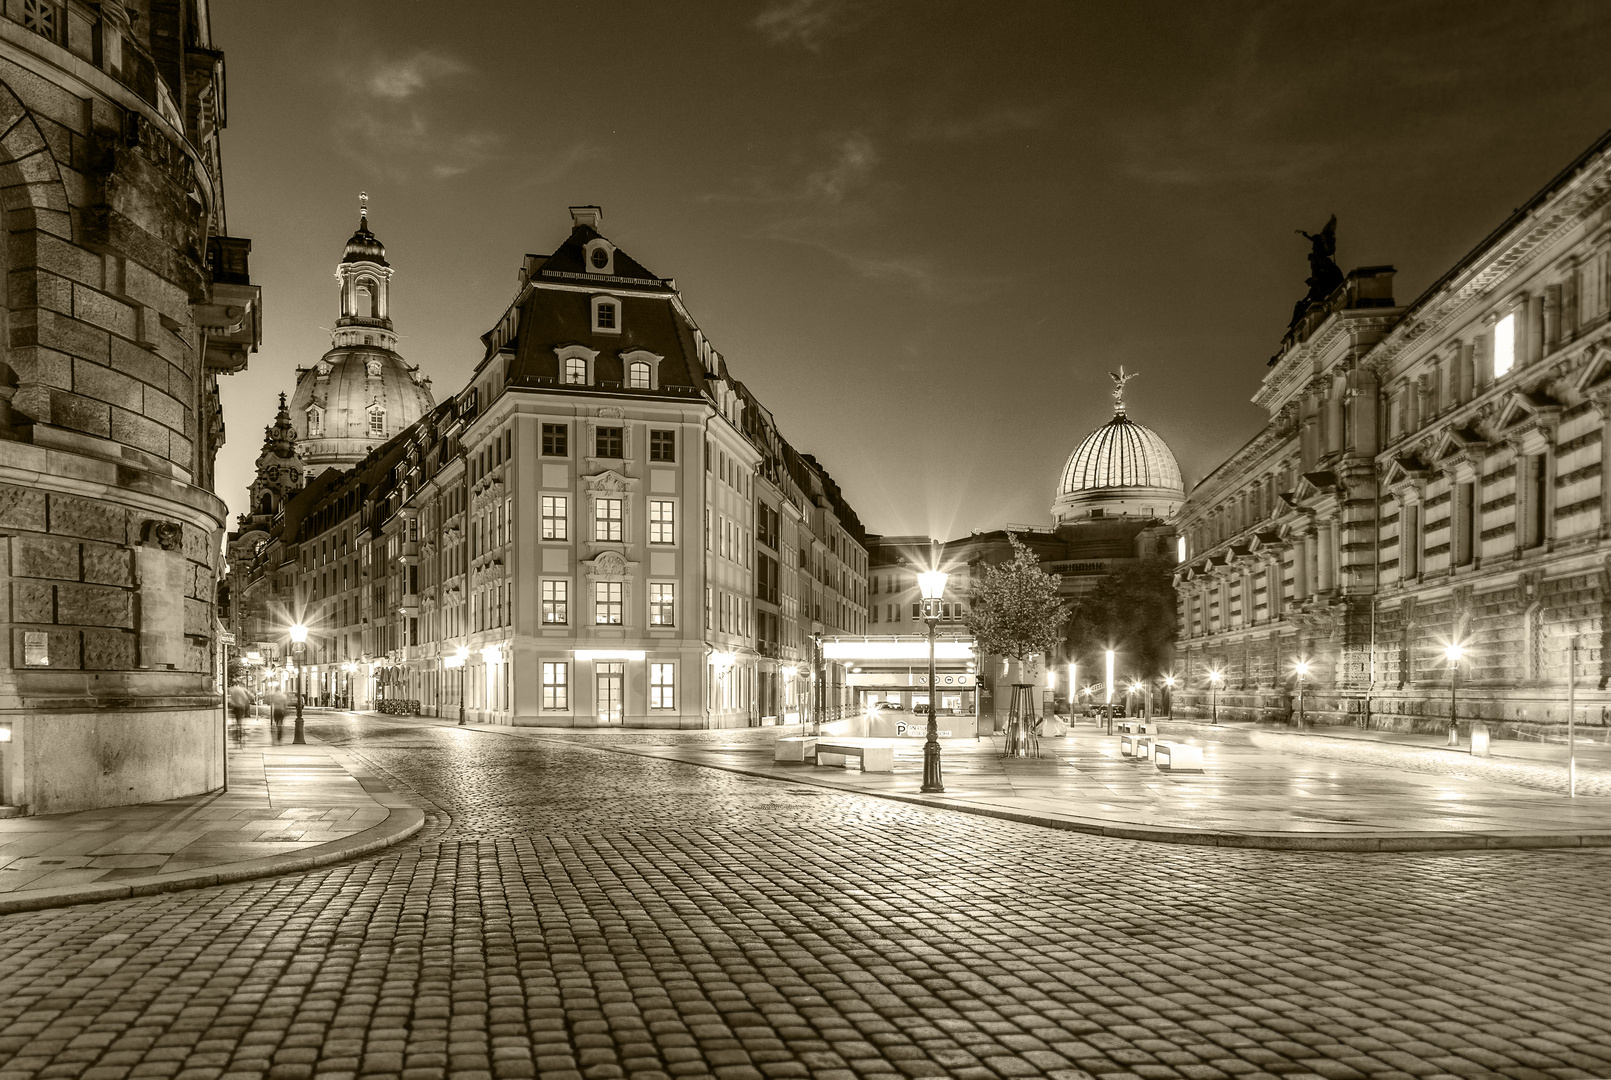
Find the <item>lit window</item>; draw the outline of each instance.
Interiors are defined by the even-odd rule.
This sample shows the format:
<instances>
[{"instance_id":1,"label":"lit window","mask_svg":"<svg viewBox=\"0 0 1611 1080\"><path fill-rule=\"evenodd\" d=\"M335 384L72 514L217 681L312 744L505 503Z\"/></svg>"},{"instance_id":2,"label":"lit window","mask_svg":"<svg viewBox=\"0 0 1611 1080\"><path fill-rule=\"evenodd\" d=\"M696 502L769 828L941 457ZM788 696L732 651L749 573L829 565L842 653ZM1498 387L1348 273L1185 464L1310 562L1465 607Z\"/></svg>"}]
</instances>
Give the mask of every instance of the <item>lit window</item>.
<instances>
[{"instance_id":1,"label":"lit window","mask_svg":"<svg viewBox=\"0 0 1611 1080\"><path fill-rule=\"evenodd\" d=\"M587 380L586 375L586 361L580 358L570 358L565 361L565 371L564 380L565 384L585 385Z\"/></svg>"},{"instance_id":2,"label":"lit window","mask_svg":"<svg viewBox=\"0 0 1611 1080\"><path fill-rule=\"evenodd\" d=\"M650 389L650 369L647 363L639 361L629 365L628 378L628 387L635 389Z\"/></svg>"},{"instance_id":3,"label":"lit window","mask_svg":"<svg viewBox=\"0 0 1611 1080\"><path fill-rule=\"evenodd\" d=\"M650 708L655 709L675 709L675 665L671 663L650 663Z\"/></svg>"},{"instance_id":4,"label":"lit window","mask_svg":"<svg viewBox=\"0 0 1611 1080\"><path fill-rule=\"evenodd\" d=\"M675 503L668 500L651 500L649 504L649 542L656 544L671 544L675 542Z\"/></svg>"},{"instance_id":5,"label":"lit window","mask_svg":"<svg viewBox=\"0 0 1611 1080\"><path fill-rule=\"evenodd\" d=\"M568 497L560 496L542 495L541 500L541 539L546 540L568 540Z\"/></svg>"},{"instance_id":6,"label":"lit window","mask_svg":"<svg viewBox=\"0 0 1611 1080\"><path fill-rule=\"evenodd\" d=\"M1178 563L1183 563L1186 559L1186 538L1183 536L1177 538L1176 551Z\"/></svg>"},{"instance_id":7,"label":"lit window","mask_svg":"<svg viewBox=\"0 0 1611 1080\"><path fill-rule=\"evenodd\" d=\"M671 583L650 583L649 588L650 614L650 624L655 626L675 627L675 585Z\"/></svg>"},{"instance_id":8,"label":"lit window","mask_svg":"<svg viewBox=\"0 0 1611 1080\"><path fill-rule=\"evenodd\" d=\"M595 540L621 542L623 537L623 500L618 498L599 498L595 504Z\"/></svg>"},{"instance_id":9,"label":"lit window","mask_svg":"<svg viewBox=\"0 0 1611 1080\"><path fill-rule=\"evenodd\" d=\"M595 622L601 625L623 625L623 585L620 581L595 582Z\"/></svg>"},{"instance_id":10,"label":"lit window","mask_svg":"<svg viewBox=\"0 0 1611 1080\"><path fill-rule=\"evenodd\" d=\"M568 623L568 580L544 580L542 584L542 619L545 624L563 625Z\"/></svg>"},{"instance_id":11,"label":"lit window","mask_svg":"<svg viewBox=\"0 0 1611 1080\"><path fill-rule=\"evenodd\" d=\"M624 457L624 444L623 427L600 427L596 429L595 448L595 456L602 458L612 458L619 459Z\"/></svg>"},{"instance_id":12,"label":"lit window","mask_svg":"<svg viewBox=\"0 0 1611 1080\"><path fill-rule=\"evenodd\" d=\"M649 445L649 461L666 462L674 462L676 457L675 452L675 430L651 430Z\"/></svg>"},{"instance_id":13,"label":"lit window","mask_svg":"<svg viewBox=\"0 0 1611 1080\"><path fill-rule=\"evenodd\" d=\"M316 407L307 410L307 424L309 437L318 437L322 435L322 411Z\"/></svg>"},{"instance_id":14,"label":"lit window","mask_svg":"<svg viewBox=\"0 0 1611 1080\"><path fill-rule=\"evenodd\" d=\"M546 710L555 710L562 711L568 709L568 664L563 662L543 662L542 667L542 707Z\"/></svg>"},{"instance_id":15,"label":"lit window","mask_svg":"<svg viewBox=\"0 0 1611 1080\"><path fill-rule=\"evenodd\" d=\"M369 410L369 434L377 438L385 435L385 410L377 407Z\"/></svg>"},{"instance_id":16,"label":"lit window","mask_svg":"<svg viewBox=\"0 0 1611 1080\"><path fill-rule=\"evenodd\" d=\"M616 328L616 307L614 303L606 302L597 305L597 328L604 330L612 330Z\"/></svg>"},{"instance_id":17,"label":"lit window","mask_svg":"<svg viewBox=\"0 0 1611 1080\"><path fill-rule=\"evenodd\" d=\"M563 424L550 424L544 423L542 427L542 455L547 456L558 456L563 457L568 455L568 426Z\"/></svg>"},{"instance_id":18,"label":"lit window","mask_svg":"<svg viewBox=\"0 0 1611 1080\"><path fill-rule=\"evenodd\" d=\"M1499 378L1510 372L1514 366L1515 358L1515 317L1513 313L1499 320L1494 326L1494 377Z\"/></svg>"}]
</instances>

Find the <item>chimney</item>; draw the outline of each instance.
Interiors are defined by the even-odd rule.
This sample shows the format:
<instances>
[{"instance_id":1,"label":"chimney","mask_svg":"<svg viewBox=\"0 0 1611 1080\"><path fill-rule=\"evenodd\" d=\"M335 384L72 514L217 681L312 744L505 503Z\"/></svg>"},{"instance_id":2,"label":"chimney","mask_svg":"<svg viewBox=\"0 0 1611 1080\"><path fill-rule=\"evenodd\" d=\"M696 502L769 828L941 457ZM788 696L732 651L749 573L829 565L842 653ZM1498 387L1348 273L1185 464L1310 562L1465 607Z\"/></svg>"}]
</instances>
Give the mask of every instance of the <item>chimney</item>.
<instances>
[{"instance_id":1,"label":"chimney","mask_svg":"<svg viewBox=\"0 0 1611 1080\"><path fill-rule=\"evenodd\" d=\"M601 207L589 205L587 206L576 206L568 207L573 221L573 227L586 226L597 229L601 223L602 217Z\"/></svg>"}]
</instances>

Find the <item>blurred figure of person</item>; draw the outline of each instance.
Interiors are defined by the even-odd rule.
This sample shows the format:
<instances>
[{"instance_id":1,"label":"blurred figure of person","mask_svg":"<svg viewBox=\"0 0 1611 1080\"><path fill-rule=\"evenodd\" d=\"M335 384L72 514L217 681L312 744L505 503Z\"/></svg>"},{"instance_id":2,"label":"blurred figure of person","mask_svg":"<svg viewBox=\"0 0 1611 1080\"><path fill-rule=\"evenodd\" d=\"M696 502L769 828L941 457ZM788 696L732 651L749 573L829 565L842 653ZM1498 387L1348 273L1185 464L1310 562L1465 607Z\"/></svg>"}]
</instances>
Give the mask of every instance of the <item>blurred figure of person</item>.
<instances>
[{"instance_id":1,"label":"blurred figure of person","mask_svg":"<svg viewBox=\"0 0 1611 1080\"><path fill-rule=\"evenodd\" d=\"M289 701L288 697L283 691L272 690L266 696L269 705L270 715L274 729L274 738L277 743L281 737Z\"/></svg>"},{"instance_id":2,"label":"blurred figure of person","mask_svg":"<svg viewBox=\"0 0 1611 1080\"><path fill-rule=\"evenodd\" d=\"M252 695L242 683L234 683L228 689L228 702L231 714L237 724L243 722L251 706Z\"/></svg>"}]
</instances>

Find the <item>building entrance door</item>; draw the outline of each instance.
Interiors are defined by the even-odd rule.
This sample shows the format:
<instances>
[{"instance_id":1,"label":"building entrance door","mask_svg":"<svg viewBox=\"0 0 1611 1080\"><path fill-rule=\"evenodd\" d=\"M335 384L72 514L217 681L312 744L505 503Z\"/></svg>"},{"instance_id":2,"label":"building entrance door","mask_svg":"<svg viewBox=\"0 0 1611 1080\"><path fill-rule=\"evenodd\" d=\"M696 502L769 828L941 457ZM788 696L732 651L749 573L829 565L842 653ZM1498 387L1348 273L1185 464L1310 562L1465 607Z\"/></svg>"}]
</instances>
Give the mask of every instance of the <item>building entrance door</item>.
<instances>
[{"instance_id":1,"label":"building entrance door","mask_svg":"<svg viewBox=\"0 0 1611 1080\"><path fill-rule=\"evenodd\" d=\"M597 720L600 725L621 725L623 721L623 699L624 665L619 662L596 662L596 694Z\"/></svg>"}]
</instances>

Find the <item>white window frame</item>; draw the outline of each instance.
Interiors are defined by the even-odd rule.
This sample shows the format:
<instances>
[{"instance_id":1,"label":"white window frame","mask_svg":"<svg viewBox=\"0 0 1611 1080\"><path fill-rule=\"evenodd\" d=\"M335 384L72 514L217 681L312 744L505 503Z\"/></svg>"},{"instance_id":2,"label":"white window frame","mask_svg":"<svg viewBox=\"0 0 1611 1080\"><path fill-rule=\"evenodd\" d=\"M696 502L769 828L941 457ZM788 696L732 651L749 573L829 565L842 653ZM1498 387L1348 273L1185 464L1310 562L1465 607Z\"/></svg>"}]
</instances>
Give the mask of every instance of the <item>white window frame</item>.
<instances>
[{"instance_id":1,"label":"white window frame","mask_svg":"<svg viewBox=\"0 0 1611 1080\"><path fill-rule=\"evenodd\" d=\"M551 578L541 580L541 617L543 626L569 626L569 579L559 578ZM559 619L550 618L550 614L556 609L563 617Z\"/></svg>"},{"instance_id":2,"label":"white window frame","mask_svg":"<svg viewBox=\"0 0 1611 1080\"><path fill-rule=\"evenodd\" d=\"M367 436L374 438L384 438L386 430L386 412L385 407L377 403L367 408L368 419Z\"/></svg>"},{"instance_id":3,"label":"white window frame","mask_svg":"<svg viewBox=\"0 0 1611 1080\"><path fill-rule=\"evenodd\" d=\"M676 708L676 662L650 662L649 694L649 707L653 709L672 710Z\"/></svg>"},{"instance_id":4,"label":"white window frame","mask_svg":"<svg viewBox=\"0 0 1611 1080\"><path fill-rule=\"evenodd\" d=\"M623 306L620 298L612 295L603 294L592 297L590 302L591 328L594 333L621 335L623 322ZM600 307L606 304L611 305L613 309L613 326L607 327L600 325Z\"/></svg>"},{"instance_id":5,"label":"white window frame","mask_svg":"<svg viewBox=\"0 0 1611 1080\"><path fill-rule=\"evenodd\" d=\"M594 625L609 626L625 626L625 582L618 580L593 582ZM610 613L616 616L613 620L606 618Z\"/></svg>"},{"instance_id":6,"label":"white window frame","mask_svg":"<svg viewBox=\"0 0 1611 1080\"><path fill-rule=\"evenodd\" d=\"M674 546L677 542L677 514L676 499L650 499L648 503L648 542L653 545ZM656 520L657 508L665 508L667 515L666 520Z\"/></svg>"},{"instance_id":7,"label":"white window frame","mask_svg":"<svg viewBox=\"0 0 1611 1080\"><path fill-rule=\"evenodd\" d=\"M569 497L565 495L551 494L541 494L540 499L540 536L543 541L556 542L569 542L568 518ZM551 523L557 523L551 536ZM550 515L550 508L557 512Z\"/></svg>"},{"instance_id":8,"label":"white window frame","mask_svg":"<svg viewBox=\"0 0 1611 1080\"><path fill-rule=\"evenodd\" d=\"M310 405L306 412L306 417L308 437L313 438L323 437L323 409L316 405Z\"/></svg>"},{"instance_id":9,"label":"white window frame","mask_svg":"<svg viewBox=\"0 0 1611 1080\"><path fill-rule=\"evenodd\" d=\"M609 495L600 495L593 500L593 540L597 542L624 543L626 534L625 524L626 500L623 496ZM615 536L601 534L601 526L613 525ZM617 512L613 517L605 512L608 504L613 504Z\"/></svg>"},{"instance_id":10,"label":"white window frame","mask_svg":"<svg viewBox=\"0 0 1611 1080\"><path fill-rule=\"evenodd\" d=\"M542 661L541 666L541 686L542 710L546 712L569 712L568 673L569 663L564 661Z\"/></svg>"},{"instance_id":11,"label":"white window frame","mask_svg":"<svg viewBox=\"0 0 1611 1080\"><path fill-rule=\"evenodd\" d=\"M562 362L561 385L588 385L590 381L588 374L588 366L586 360L580 357L567 357Z\"/></svg>"},{"instance_id":12,"label":"white window frame","mask_svg":"<svg viewBox=\"0 0 1611 1080\"><path fill-rule=\"evenodd\" d=\"M639 360L627 361L626 382L627 388L648 390L652 389L652 375L650 366L647 362ZM642 376L641 383L638 378L640 372Z\"/></svg>"},{"instance_id":13,"label":"white window frame","mask_svg":"<svg viewBox=\"0 0 1611 1080\"><path fill-rule=\"evenodd\" d=\"M647 591L649 610L649 626L654 627L674 628L676 624L676 583L667 581L650 582ZM657 621L663 613L666 617L666 621Z\"/></svg>"}]
</instances>

